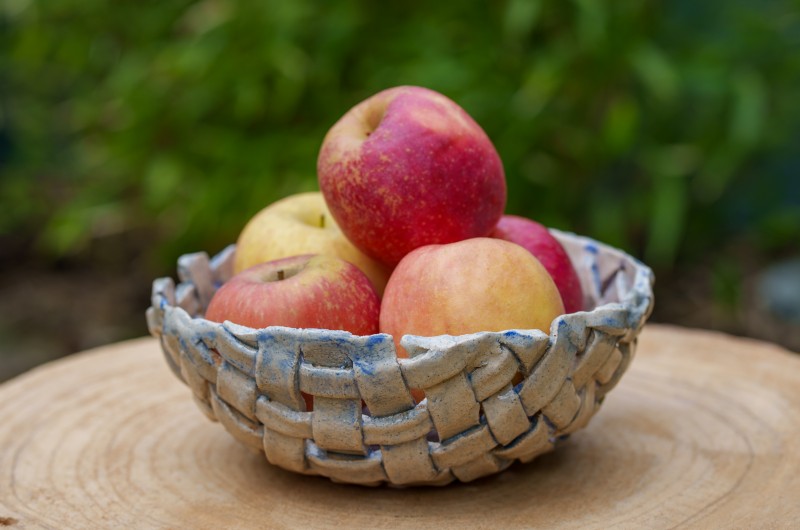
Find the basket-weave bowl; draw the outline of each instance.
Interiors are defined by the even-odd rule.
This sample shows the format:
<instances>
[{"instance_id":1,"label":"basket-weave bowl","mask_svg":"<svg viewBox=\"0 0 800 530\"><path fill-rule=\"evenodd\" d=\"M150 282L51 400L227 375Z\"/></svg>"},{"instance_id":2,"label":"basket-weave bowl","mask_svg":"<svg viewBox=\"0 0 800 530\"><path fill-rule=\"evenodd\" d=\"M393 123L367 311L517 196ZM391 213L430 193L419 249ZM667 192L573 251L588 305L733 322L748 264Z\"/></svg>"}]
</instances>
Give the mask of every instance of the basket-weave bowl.
<instances>
[{"instance_id":1,"label":"basket-weave bowl","mask_svg":"<svg viewBox=\"0 0 800 530\"><path fill-rule=\"evenodd\" d=\"M201 317L215 290L232 275L233 245L212 259L205 253L185 255L178 262L179 285L169 278L155 279L147 319L151 334L159 338L170 368L191 389L198 407L211 419L220 422L239 441L264 453L270 463L300 473L326 476L335 481L368 485L446 484L456 479L466 482L505 469L516 460L526 462L551 449L569 434L586 425L632 361L638 334L653 308L652 273L648 267L622 252L593 240L553 230L571 257L580 278L589 311L560 316L552 322L549 335L535 329L433 337L403 336L402 343L411 358L397 359L391 335L355 336L342 331L272 327L257 330L228 323L213 323ZM423 389L427 398L416 405L408 389ZM307 412L301 392L314 396L314 409ZM521 383L511 385L516 373L524 375Z\"/></svg>"}]
</instances>

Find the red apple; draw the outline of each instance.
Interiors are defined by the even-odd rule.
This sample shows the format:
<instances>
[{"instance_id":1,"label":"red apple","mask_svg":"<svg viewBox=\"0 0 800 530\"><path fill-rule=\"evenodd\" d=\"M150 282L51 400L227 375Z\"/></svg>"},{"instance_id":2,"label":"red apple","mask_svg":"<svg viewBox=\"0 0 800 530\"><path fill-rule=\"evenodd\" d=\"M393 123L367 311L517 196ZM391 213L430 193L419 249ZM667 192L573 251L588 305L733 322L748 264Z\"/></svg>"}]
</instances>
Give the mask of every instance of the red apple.
<instances>
[{"instance_id":1,"label":"red apple","mask_svg":"<svg viewBox=\"0 0 800 530\"><path fill-rule=\"evenodd\" d=\"M450 244L425 246L409 253L398 265L390 277L383 297L380 315L380 332L393 334L398 356L406 358L407 352L399 345L402 335L435 336L445 334L458 335L484 331L502 331L512 329L538 329L549 332L551 322L564 311L562 300L554 283L548 272L530 252L517 245L503 240L487 238L476 238ZM414 397L419 401L423 394L418 390L413 390Z\"/></svg>"},{"instance_id":2,"label":"red apple","mask_svg":"<svg viewBox=\"0 0 800 530\"><path fill-rule=\"evenodd\" d=\"M504 215L491 234L492 237L515 243L526 249L539 260L552 277L561 295L566 313L573 313L583 309L583 296L579 279L574 267L567 253L557 239L541 224L526 218L512 215Z\"/></svg>"},{"instance_id":3,"label":"red apple","mask_svg":"<svg viewBox=\"0 0 800 530\"><path fill-rule=\"evenodd\" d=\"M220 287L210 302L205 316L209 320L220 322L227 321L254 328L262 328L270 326L284 326L298 328L316 328L348 331L357 335L369 335L377 332L380 304L378 297L368 278L352 264L332 256L318 255L304 255L285 258L256 265L237 274Z\"/></svg>"},{"instance_id":4,"label":"red apple","mask_svg":"<svg viewBox=\"0 0 800 530\"><path fill-rule=\"evenodd\" d=\"M506 184L502 163L492 143L480 126L458 105L443 95L425 88L405 86L382 91L352 108L330 130L323 141L317 165L320 188L332 214L346 237L365 253L389 265L395 265L409 252L421 246L448 243L489 234L501 216L506 202Z\"/></svg>"}]
</instances>

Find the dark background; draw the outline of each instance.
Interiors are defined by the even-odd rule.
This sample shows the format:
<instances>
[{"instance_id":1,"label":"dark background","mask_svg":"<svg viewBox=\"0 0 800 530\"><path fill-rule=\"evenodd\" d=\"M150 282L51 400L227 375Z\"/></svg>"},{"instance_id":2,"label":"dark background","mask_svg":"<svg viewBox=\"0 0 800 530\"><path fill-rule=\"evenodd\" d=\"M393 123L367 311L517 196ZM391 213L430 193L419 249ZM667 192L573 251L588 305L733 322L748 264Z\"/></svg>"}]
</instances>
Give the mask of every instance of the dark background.
<instances>
[{"instance_id":1,"label":"dark background","mask_svg":"<svg viewBox=\"0 0 800 530\"><path fill-rule=\"evenodd\" d=\"M766 290L770 268L800 256L800 2L787 0L616 0L441 2L165 0L4 0L0 12L0 380L46 360L92 346L146 334L144 314L153 277L173 275L178 255L203 249L213 254L235 239L247 219L266 204L292 193L316 188L315 159L325 131L354 104L383 88L403 84L423 85L444 93L462 105L487 131L504 161L509 185L508 211L619 246L649 263L657 273L655 320L764 338L800 350L800 295L791 294L800 275L790 262L778 284L779 304Z\"/></svg>"}]
</instances>

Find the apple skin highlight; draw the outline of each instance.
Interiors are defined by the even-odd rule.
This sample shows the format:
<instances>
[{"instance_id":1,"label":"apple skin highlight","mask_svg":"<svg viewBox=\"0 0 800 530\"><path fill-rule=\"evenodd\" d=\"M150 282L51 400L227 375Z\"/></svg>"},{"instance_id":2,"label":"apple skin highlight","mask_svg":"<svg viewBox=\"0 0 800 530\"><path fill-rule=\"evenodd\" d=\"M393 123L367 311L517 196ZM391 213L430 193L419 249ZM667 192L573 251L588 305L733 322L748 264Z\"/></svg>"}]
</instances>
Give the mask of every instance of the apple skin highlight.
<instances>
[{"instance_id":1,"label":"apple skin highlight","mask_svg":"<svg viewBox=\"0 0 800 530\"><path fill-rule=\"evenodd\" d=\"M409 252L423 245L448 243L489 234L502 215L506 201L505 176L501 160L489 138L477 123L455 103L439 93L421 87L396 87L376 94L350 110L330 129L323 142L317 165L320 188L333 215L342 231L363 252L391 266L395 265Z\"/></svg>"}]
</instances>

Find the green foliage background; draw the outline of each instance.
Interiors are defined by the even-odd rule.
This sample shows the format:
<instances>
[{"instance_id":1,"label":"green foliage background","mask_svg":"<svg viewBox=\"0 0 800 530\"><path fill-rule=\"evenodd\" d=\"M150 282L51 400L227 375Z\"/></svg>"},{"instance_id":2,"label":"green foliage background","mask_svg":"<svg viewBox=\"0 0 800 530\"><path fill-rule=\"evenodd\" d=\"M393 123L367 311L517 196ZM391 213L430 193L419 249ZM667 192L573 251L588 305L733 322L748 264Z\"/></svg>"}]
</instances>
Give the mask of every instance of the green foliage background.
<instances>
[{"instance_id":1,"label":"green foliage background","mask_svg":"<svg viewBox=\"0 0 800 530\"><path fill-rule=\"evenodd\" d=\"M509 209L552 226L574 230L626 248L661 269L677 262L712 258L734 240L774 255L796 247L800 222L800 90L800 2L793 0L671 0L434 2L171 0L6 0L2 7L0 159L2 163L0 230L6 240L24 240L26 250L52 258L83 253L97 240L131 232L145 239L148 264L170 271L178 254L201 249L215 252L234 239L247 219L270 201L292 193L316 188L315 157L326 130L352 105L383 88L403 84L423 85L445 93L471 113L495 142L505 164L509 187Z\"/></svg>"}]
</instances>

